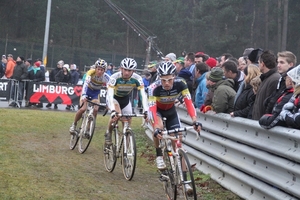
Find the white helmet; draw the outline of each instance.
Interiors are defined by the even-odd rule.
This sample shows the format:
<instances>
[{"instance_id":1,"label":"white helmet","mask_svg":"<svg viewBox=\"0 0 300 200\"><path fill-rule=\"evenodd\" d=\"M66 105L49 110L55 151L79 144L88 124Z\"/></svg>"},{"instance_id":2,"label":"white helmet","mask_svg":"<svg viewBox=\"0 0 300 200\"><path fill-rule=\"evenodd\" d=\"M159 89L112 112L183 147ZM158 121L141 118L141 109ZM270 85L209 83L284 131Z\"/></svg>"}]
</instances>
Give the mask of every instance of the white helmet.
<instances>
[{"instance_id":1,"label":"white helmet","mask_svg":"<svg viewBox=\"0 0 300 200\"><path fill-rule=\"evenodd\" d=\"M158 72L159 76L172 75L174 75L176 71L176 67L175 66L172 62L168 61L169 62L163 62L159 65L158 70Z\"/></svg>"},{"instance_id":2,"label":"white helmet","mask_svg":"<svg viewBox=\"0 0 300 200\"><path fill-rule=\"evenodd\" d=\"M98 59L95 63L95 67L100 67L104 69L108 68L107 67L107 62L106 61L102 59Z\"/></svg>"},{"instance_id":3,"label":"white helmet","mask_svg":"<svg viewBox=\"0 0 300 200\"><path fill-rule=\"evenodd\" d=\"M137 64L135 60L131 58L126 58L122 60L120 64L120 68L121 67L128 70L135 70L137 68Z\"/></svg>"}]
</instances>

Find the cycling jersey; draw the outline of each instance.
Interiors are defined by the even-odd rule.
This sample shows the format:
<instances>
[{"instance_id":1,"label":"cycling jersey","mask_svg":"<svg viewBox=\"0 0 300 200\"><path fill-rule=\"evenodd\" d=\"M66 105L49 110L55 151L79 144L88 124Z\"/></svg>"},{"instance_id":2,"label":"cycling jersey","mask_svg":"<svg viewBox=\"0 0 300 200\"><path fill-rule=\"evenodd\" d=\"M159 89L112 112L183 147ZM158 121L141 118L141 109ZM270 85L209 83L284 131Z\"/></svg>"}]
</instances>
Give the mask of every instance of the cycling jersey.
<instances>
[{"instance_id":1,"label":"cycling jersey","mask_svg":"<svg viewBox=\"0 0 300 200\"><path fill-rule=\"evenodd\" d=\"M182 78L176 77L174 81L172 89L168 90L164 90L161 83L161 79L156 81L148 87L149 103L149 118L152 122L154 124L158 123L157 122L157 118L156 114L158 109L162 111L166 111L169 110L174 107L175 101L180 95L182 95L187 108L188 113L191 117L195 117L196 115L196 111L195 109L186 83Z\"/></svg>"},{"instance_id":2,"label":"cycling jersey","mask_svg":"<svg viewBox=\"0 0 300 200\"><path fill-rule=\"evenodd\" d=\"M82 92L82 96L85 95L86 95L87 91L88 88L92 90L100 91L103 86L106 86L110 78L108 74L106 73L105 73L101 76L96 76L96 72L95 69L91 69L86 73L86 77L85 81L83 85Z\"/></svg>"},{"instance_id":3,"label":"cycling jersey","mask_svg":"<svg viewBox=\"0 0 300 200\"><path fill-rule=\"evenodd\" d=\"M120 71L111 76L110 79L109 83L107 84L108 88L107 93L107 104L110 110L115 110L115 107L113 102L114 98L119 102L118 98L119 99L124 98L122 97L128 98L128 96L134 88L137 88L140 92L142 98L142 102L144 110L148 110L147 97L144 88L144 84L141 76L135 73L133 73L131 77L128 79L123 79L122 76L122 72Z\"/></svg>"}]
</instances>

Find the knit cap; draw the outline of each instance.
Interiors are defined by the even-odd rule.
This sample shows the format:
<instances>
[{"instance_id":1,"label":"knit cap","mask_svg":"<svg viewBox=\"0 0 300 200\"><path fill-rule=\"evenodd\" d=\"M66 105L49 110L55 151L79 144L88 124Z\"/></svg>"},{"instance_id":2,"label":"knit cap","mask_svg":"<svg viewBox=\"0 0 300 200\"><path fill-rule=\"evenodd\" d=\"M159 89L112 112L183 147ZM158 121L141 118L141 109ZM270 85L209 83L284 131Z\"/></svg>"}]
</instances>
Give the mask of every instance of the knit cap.
<instances>
[{"instance_id":1,"label":"knit cap","mask_svg":"<svg viewBox=\"0 0 300 200\"><path fill-rule=\"evenodd\" d=\"M223 79L224 73L222 69L223 68L217 67L213 68L212 69L208 79L213 82L217 82Z\"/></svg>"}]
</instances>

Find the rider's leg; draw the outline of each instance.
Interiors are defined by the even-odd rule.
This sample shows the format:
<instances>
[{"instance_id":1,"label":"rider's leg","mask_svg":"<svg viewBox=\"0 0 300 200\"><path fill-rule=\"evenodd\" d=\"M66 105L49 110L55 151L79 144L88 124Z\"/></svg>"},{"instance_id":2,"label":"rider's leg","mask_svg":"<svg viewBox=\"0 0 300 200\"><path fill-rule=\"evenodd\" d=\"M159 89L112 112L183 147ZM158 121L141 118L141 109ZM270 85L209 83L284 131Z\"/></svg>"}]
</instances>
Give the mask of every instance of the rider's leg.
<instances>
[{"instance_id":1,"label":"rider's leg","mask_svg":"<svg viewBox=\"0 0 300 200\"><path fill-rule=\"evenodd\" d=\"M81 118L84 111L86 110L87 105L86 101L85 103L82 101L80 101L81 106L82 105L80 109L77 111L75 116L74 121L71 126L69 132L72 134L74 134L76 129L77 123L80 119Z\"/></svg>"},{"instance_id":2,"label":"rider's leg","mask_svg":"<svg viewBox=\"0 0 300 200\"><path fill-rule=\"evenodd\" d=\"M163 154L162 150L159 146L159 139L153 135L154 147L155 145L156 153L156 160L157 168L160 169L165 169L166 167L166 166L163 159ZM157 128L161 129L162 131L163 127L163 122L161 117L158 113L157 118L157 122L154 126L153 124L154 131Z\"/></svg>"},{"instance_id":3,"label":"rider's leg","mask_svg":"<svg viewBox=\"0 0 300 200\"><path fill-rule=\"evenodd\" d=\"M105 134L105 140L106 144L111 144L111 136L113 128L112 124L115 123L117 123L117 121L114 121L110 116L109 122L107 128L107 130ZM115 111L118 113L122 112L121 111L119 104L115 99L114 101Z\"/></svg>"}]
</instances>

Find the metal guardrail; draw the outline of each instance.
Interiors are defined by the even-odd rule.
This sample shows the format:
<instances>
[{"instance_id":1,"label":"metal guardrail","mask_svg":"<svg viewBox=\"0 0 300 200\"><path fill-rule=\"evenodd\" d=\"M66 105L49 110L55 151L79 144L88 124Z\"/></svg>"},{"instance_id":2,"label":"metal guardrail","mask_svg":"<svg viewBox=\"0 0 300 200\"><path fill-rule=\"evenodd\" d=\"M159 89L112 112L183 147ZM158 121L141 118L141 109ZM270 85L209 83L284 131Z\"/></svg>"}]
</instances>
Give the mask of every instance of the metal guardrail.
<instances>
[{"instance_id":1,"label":"metal guardrail","mask_svg":"<svg viewBox=\"0 0 300 200\"><path fill-rule=\"evenodd\" d=\"M260 127L257 121L241 118L233 118L227 114L214 114L208 113L204 114L199 112L198 115L199 120L203 125L203 129L201 133L201 141L194 141L194 134L188 134L184 142L192 163L197 163L196 167L202 172L210 175L212 179L216 181L224 187L245 199L255 200L262 199L272 199L285 200L300 199L300 146L300 130L292 129L281 127L275 127L271 130L267 130ZM191 121L185 108L179 106L177 110L183 125L191 125ZM146 130L147 135L152 138L151 130Z\"/></svg>"}]
</instances>

